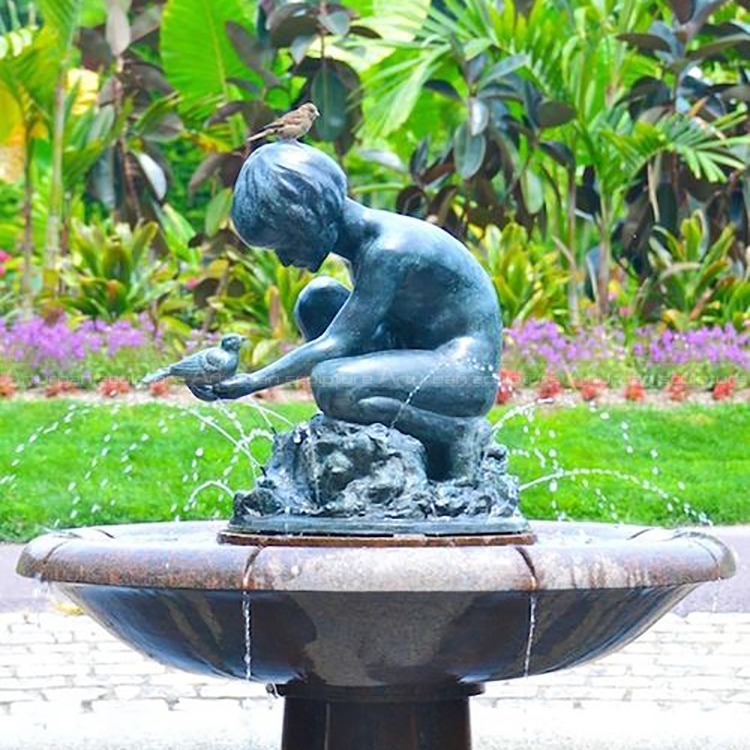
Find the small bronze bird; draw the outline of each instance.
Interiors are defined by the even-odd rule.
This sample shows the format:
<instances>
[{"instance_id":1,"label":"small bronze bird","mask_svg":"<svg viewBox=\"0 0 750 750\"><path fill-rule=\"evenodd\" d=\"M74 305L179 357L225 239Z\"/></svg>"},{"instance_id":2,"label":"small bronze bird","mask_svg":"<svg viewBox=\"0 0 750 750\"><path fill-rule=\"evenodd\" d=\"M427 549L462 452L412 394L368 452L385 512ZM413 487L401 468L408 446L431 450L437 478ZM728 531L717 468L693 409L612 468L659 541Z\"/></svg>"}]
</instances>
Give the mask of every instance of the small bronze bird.
<instances>
[{"instance_id":1,"label":"small bronze bird","mask_svg":"<svg viewBox=\"0 0 750 750\"><path fill-rule=\"evenodd\" d=\"M270 123L262 130L246 139L248 144L271 135L276 135L282 141L296 140L306 135L320 114L316 106L312 103L308 102L296 109L278 118Z\"/></svg>"},{"instance_id":2,"label":"small bronze bird","mask_svg":"<svg viewBox=\"0 0 750 750\"><path fill-rule=\"evenodd\" d=\"M178 362L156 371L148 375L141 381L143 385L148 385L171 376L182 378L189 387L212 385L233 377L236 372L239 362L239 351L245 338L237 334L229 334L222 337L219 346L209 348L192 354Z\"/></svg>"}]
</instances>

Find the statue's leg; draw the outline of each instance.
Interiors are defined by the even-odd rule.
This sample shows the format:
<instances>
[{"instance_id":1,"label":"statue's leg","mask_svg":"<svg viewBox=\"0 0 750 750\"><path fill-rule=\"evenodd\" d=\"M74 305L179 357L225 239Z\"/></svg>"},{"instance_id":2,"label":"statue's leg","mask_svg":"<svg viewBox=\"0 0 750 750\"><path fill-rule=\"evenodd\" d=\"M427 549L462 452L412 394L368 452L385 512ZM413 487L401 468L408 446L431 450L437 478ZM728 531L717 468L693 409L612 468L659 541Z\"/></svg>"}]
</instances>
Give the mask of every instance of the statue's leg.
<instances>
[{"instance_id":1,"label":"statue's leg","mask_svg":"<svg viewBox=\"0 0 750 750\"><path fill-rule=\"evenodd\" d=\"M431 474L444 477L470 476L474 473L489 436L488 424L483 417L493 404L498 381L493 366L481 364L481 360L462 351L459 355L450 349L446 351L405 350L380 352L358 357L334 360L318 365L312 373L312 384L317 403L328 416L346 421L369 424L379 422L420 439L426 445L430 458Z\"/></svg>"},{"instance_id":2,"label":"statue's leg","mask_svg":"<svg viewBox=\"0 0 750 750\"><path fill-rule=\"evenodd\" d=\"M294 310L294 316L298 327L305 339L309 341L318 337L326 330L335 316L348 299L351 292L339 282L330 277L324 276L318 276L307 284L298 297Z\"/></svg>"}]
</instances>

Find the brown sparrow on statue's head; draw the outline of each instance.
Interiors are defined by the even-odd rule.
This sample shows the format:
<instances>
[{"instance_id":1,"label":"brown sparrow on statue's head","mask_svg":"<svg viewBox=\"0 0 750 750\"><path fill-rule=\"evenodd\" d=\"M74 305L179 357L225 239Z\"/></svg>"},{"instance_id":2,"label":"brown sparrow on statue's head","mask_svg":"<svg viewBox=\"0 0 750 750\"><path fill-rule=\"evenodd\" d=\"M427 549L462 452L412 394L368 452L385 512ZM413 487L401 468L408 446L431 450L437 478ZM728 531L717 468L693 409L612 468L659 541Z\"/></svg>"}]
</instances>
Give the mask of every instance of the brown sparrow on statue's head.
<instances>
[{"instance_id":1,"label":"brown sparrow on statue's head","mask_svg":"<svg viewBox=\"0 0 750 750\"><path fill-rule=\"evenodd\" d=\"M309 131L320 114L315 104L309 102L282 116L268 124L264 129L248 138L246 142L249 143L274 134L281 140L287 141L300 139Z\"/></svg>"}]
</instances>

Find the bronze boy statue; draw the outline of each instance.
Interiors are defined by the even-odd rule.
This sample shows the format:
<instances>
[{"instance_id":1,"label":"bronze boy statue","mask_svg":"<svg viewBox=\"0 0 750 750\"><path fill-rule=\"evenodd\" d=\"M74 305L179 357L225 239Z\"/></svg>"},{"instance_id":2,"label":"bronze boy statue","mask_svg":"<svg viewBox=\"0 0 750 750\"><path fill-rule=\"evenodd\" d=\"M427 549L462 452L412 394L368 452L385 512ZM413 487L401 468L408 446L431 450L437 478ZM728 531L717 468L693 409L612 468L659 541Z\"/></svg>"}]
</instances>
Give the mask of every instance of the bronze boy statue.
<instances>
[{"instance_id":1,"label":"bronze boy statue","mask_svg":"<svg viewBox=\"0 0 750 750\"><path fill-rule=\"evenodd\" d=\"M349 266L353 287L351 291L330 277L317 277L301 292L294 315L307 342L259 371L237 375L216 385L192 387L195 396L206 400L239 398L278 384L310 375L315 400L325 416L359 424L381 423L419 439L427 448L431 475L437 479L472 475L489 431L484 417L495 401L501 343L501 318L495 293L487 274L464 246L440 228L414 218L365 207L347 197L346 176L336 163L322 152L294 141L263 146L247 159L236 183L232 215L237 231L249 245L273 248L283 264L317 271L330 252L344 258Z\"/></svg>"}]
</instances>

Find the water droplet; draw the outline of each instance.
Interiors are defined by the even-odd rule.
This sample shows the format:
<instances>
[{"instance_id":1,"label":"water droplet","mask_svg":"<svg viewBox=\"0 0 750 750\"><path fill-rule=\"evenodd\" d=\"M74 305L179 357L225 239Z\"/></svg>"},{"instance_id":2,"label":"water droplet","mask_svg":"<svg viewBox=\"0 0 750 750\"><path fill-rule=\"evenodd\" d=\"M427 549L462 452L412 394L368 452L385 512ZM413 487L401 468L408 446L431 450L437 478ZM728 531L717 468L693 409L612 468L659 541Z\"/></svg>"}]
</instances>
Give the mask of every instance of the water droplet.
<instances>
[{"instance_id":1,"label":"water droplet","mask_svg":"<svg viewBox=\"0 0 750 750\"><path fill-rule=\"evenodd\" d=\"M557 480L552 480L549 485L549 491L555 493L558 489L558 484Z\"/></svg>"},{"instance_id":2,"label":"water droplet","mask_svg":"<svg viewBox=\"0 0 750 750\"><path fill-rule=\"evenodd\" d=\"M610 415L609 412L603 412L600 414L600 418L603 420L608 420L610 419Z\"/></svg>"}]
</instances>

